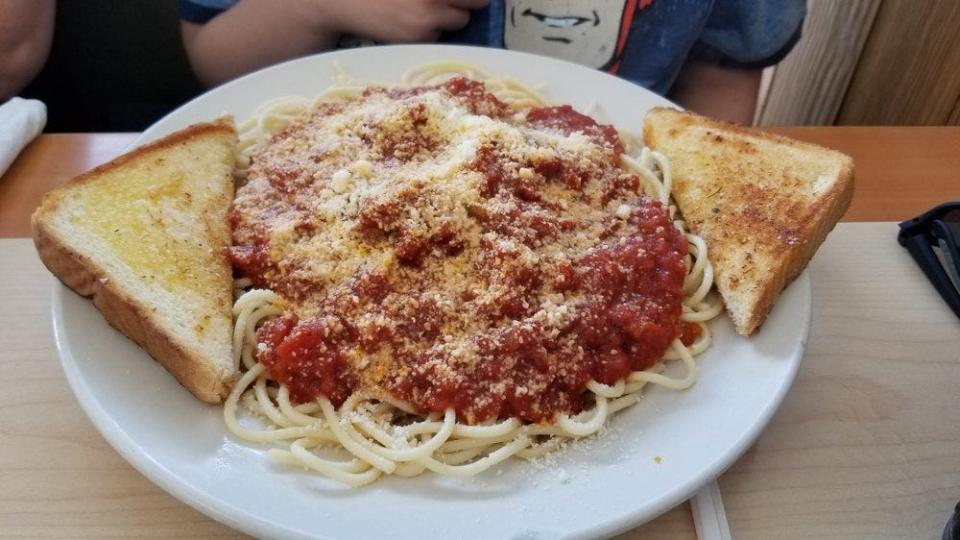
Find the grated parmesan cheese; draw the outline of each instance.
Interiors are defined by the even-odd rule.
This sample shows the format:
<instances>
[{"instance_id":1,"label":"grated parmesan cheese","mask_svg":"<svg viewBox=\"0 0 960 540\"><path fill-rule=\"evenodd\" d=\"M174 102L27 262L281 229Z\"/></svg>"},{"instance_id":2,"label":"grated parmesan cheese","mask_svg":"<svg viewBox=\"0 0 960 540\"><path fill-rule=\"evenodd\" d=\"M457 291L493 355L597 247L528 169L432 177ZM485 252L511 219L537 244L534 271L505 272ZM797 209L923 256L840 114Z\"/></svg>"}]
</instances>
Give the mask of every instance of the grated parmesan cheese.
<instances>
[{"instance_id":1,"label":"grated parmesan cheese","mask_svg":"<svg viewBox=\"0 0 960 540\"><path fill-rule=\"evenodd\" d=\"M476 368L480 338L498 339L509 330L537 331L559 341L575 359L583 356L583 349L562 337L562 330L575 323L588 299L582 292L560 290L563 280L559 269L595 249L603 238L626 234L634 203L642 192L639 180L623 173L610 149L583 132L567 133L530 124L524 111L498 118L474 113L466 103L437 88L399 97L386 92L371 92L342 104L323 105L290 125L253 155L246 183L238 191L233 208L235 245L269 245L269 262L262 278L286 300L290 310L298 319L320 318L335 308L350 314L344 321L362 338L345 354L367 388L380 388L392 377L403 377L418 369L453 379ZM536 273L540 282L516 303L526 315L516 320L500 314L504 300L517 291L509 276ZM389 293L371 302L357 297L356 283L369 276L380 276L389 286ZM530 185L530 193L516 195L485 191L498 174ZM403 339L368 347L361 346L365 338L402 334ZM416 366L400 365L395 358L413 353L427 360ZM518 397L543 391L532 381L513 389ZM571 178L548 178L554 162L562 163ZM488 388L490 396L504 393L503 383ZM484 169L484 156L492 156L493 172Z\"/></svg>"}]
</instances>

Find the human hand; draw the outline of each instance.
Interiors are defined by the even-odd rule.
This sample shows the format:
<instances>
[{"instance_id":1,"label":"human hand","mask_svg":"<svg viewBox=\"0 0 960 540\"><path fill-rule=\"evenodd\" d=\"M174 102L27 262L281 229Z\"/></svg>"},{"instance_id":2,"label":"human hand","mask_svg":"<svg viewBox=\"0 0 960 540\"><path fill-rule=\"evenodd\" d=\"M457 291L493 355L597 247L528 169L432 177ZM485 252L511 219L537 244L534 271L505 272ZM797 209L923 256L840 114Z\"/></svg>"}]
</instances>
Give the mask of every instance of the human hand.
<instances>
[{"instance_id":1,"label":"human hand","mask_svg":"<svg viewBox=\"0 0 960 540\"><path fill-rule=\"evenodd\" d=\"M389 43L435 41L442 32L457 30L464 27L469 22L470 10L482 8L488 4L490 0L325 0L323 13L324 25L337 32Z\"/></svg>"}]
</instances>

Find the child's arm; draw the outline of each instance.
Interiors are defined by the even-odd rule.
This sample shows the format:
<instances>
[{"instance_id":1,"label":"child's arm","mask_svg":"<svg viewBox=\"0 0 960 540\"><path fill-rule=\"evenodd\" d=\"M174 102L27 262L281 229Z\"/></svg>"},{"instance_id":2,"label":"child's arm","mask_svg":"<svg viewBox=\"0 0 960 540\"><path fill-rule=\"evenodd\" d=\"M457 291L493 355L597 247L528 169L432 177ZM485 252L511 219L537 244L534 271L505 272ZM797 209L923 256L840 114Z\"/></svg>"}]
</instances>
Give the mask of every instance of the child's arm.
<instances>
[{"instance_id":1,"label":"child's arm","mask_svg":"<svg viewBox=\"0 0 960 540\"><path fill-rule=\"evenodd\" d=\"M689 60L682 70L668 96L687 109L706 116L735 122L748 126L752 125L760 84L762 69L743 69L719 66L699 60Z\"/></svg>"},{"instance_id":2,"label":"child's arm","mask_svg":"<svg viewBox=\"0 0 960 540\"><path fill-rule=\"evenodd\" d=\"M0 0L0 102L15 95L27 85L41 70L49 53L53 33L55 4L53 0Z\"/></svg>"},{"instance_id":3,"label":"child's arm","mask_svg":"<svg viewBox=\"0 0 960 540\"><path fill-rule=\"evenodd\" d=\"M427 41L435 40L441 32L462 28L469 20L469 10L485 6L490 0L283 0L241 0L235 6L202 25L182 21L184 43L192 66L199 79L206 85L214 85L255 69L287 59L332 48L343 33L389 43Z\"/></svg>"}]
</instances>

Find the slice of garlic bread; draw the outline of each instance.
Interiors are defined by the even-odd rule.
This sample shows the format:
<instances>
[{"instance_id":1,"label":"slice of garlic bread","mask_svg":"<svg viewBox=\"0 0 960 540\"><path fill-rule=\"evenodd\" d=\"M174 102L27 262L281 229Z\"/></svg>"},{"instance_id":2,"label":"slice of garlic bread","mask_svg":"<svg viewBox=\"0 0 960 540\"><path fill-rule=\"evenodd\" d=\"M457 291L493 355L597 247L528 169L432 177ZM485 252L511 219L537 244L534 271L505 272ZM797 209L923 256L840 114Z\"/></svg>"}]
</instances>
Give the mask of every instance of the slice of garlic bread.
<instances>
[{"instance_id":1,"label":"slice of garlic bread","mask_svg":"<svg viewBox=\"0 0 960 540\"><path fill-rule=\"evenodd\" d=\"M739 334L750 335L761 325L783 288L800 273L849 205L853 194L853 160L842 153L818 146L667 108L655 108L646 115L644 130L645 144L668 157L672 168L673 194L679 209L691 230L706 239L709 257L716 270L716 284Z\"/></svg>"},{"instance_id":2,"label":"slice of garlic bread","mask_svg":"<svg viewBox=\"0 0 960 540\"><path fill-rule=\"evenodd\" d=\"M228 119L190 127L132 151L86 173L46 195L32 217L34 240L42 262L64 283L81 295L90 296L108 322L147 351L199 399L213 403L223 400L236 376L232 358L232 269L226 248L231 243L227 214L234 192L233 170L237 133Z\"/></svg>"}]
</instances>

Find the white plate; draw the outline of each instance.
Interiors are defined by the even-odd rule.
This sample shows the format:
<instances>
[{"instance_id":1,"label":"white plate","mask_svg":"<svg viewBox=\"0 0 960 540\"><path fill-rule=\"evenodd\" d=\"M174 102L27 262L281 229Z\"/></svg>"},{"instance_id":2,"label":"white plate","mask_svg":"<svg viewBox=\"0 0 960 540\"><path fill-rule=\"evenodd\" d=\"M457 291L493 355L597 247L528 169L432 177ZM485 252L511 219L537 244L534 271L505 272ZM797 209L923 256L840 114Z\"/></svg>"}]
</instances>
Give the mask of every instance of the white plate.
<instances>
[{"instance_id":1,"label":"white plate","mask_svg":"<svg viewBox=\"0 0 960 540\"><path fill-rule=\"evenodd\" d=\"M805 272L783 295L761 331L749 340L736 335L725 315L713 322L715 345L699 358L700 380L690 391L678 392L653 387L639 404L616 416L604 438L578 444L545 463L533 464L516 460L476 478L455 480L428 474L414 479L386 478L369 487L349 490L300 470L270 465L261 447L231 439L223 425L221 408L200 403L135 345L107 325L91 303L57 284L53 296L54 330L65 373L79 401L101 433L125 459L162 488L219 521L257 536L346 538L417 537L482 538L545 538L603 536L626 530L679 504L733 463L757 437L783 399L801 362L810 320L810 280ZM646 110L667 101L631 83L565 62L498 50L437 46L400 46L349 50L300 59L257 72L209 92L178 109L146 131L138 144L183 127L227 112L244 119L261 101L284 94L314 95L330 83L335 60L357 77L396 81L407 67L432 60L461 59L528 83L543 83L548 99L584 110L596 102L599 114L622 128L639 129Z\"/></svg>"}]
</instances>

